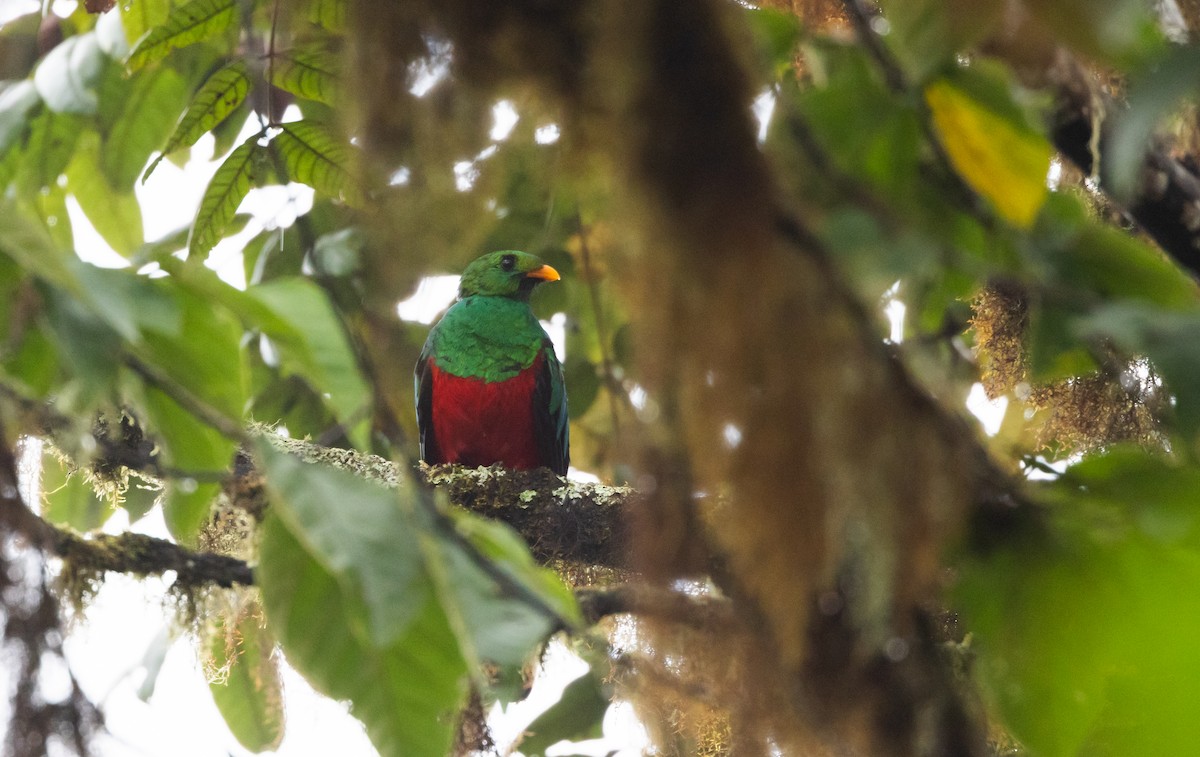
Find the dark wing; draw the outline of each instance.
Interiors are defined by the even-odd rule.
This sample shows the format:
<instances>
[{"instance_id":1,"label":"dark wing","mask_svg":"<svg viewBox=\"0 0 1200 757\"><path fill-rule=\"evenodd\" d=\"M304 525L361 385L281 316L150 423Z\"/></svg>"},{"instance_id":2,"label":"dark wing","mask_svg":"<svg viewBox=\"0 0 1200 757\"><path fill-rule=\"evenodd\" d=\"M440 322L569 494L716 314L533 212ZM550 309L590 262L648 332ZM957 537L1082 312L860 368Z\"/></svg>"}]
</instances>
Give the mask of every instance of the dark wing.
<instances>
[{"instance_id":1,"label":"dark wing","mask_svg":"<svg viewBox=\"0 0 1200 757\"><path fill-rule=\"evenodd\" d=\"M541 368L536 376L533 395L534 431L542 464L561 476L565 476L569 465L569 437L567 399L562 367L555 354L552 344L548 338L543 343L542 352L543 358Z\"/></svg>"},{"instance_id":2,"label":"dark wing","mask_svg":"<svg viewBox=\"0 0 1200 757\"><path fill-rule=\"evenodd\" d=\"M431 339L427 340L415 366L414 383L417 421L419 434L420 458L431 464L444 462L434 438L432 417L433 397L433 382L431 366Z\"/></svg>"}]
</instances>

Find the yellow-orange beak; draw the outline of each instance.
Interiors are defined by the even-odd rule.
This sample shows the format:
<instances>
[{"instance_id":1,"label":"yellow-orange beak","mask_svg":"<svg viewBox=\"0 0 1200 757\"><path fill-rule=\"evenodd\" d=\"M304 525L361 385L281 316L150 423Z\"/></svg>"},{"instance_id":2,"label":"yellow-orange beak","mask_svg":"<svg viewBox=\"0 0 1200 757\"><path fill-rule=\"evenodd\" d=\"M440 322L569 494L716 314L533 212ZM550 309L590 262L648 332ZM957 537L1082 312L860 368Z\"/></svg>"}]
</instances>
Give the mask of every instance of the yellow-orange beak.
<instances>
[{"instance_id":1,"label":"yellow-orange beak","mask_svg":"<svg viewBox=\"0 0 1200 757\"><path fill-rule=\"evenodd\" d=\"M557 281L561 278L557 270L550 266L545 264L527 273L525 277L528 278L540 279L546 281Z\"/></svg>"}]
</instances>

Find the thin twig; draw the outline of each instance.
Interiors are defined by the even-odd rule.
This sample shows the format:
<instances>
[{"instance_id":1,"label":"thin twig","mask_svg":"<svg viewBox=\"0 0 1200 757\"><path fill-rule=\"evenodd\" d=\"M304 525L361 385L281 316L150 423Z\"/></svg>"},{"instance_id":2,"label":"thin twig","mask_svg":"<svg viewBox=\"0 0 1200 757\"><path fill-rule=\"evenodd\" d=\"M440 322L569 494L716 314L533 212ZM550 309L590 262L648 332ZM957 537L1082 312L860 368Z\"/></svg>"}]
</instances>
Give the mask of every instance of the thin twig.
<instances>
[{"instance_id":1,"label":"thin twig","mask_svg":"<svg viewBox=\"0 0 1200 757\"><path fill-rule=\"evenodd\" d=\"M279 8L279 0L275 0L273 5L271 26L269 35L266 80L267 102L267 116L270 126L277 126L274 104L274 96L273 73L275 54L275 42Z\"/></svg>"}]
</instances>

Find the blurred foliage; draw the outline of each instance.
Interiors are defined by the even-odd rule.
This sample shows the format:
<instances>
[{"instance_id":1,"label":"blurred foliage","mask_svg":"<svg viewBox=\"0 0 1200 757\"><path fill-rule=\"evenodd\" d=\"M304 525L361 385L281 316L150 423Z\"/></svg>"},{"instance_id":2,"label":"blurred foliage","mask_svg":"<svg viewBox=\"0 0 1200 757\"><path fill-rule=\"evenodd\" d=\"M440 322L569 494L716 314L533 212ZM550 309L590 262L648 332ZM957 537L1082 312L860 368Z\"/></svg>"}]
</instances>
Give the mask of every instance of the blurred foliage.
<instances>
[{"instance_id":1,"label":"blurred foliage","mask_svg":"<svg viewBox=\"0 0 1200 757\"><path fill-rule=\"evenodd\" d=\"M448 49L431 35L408 73L409 92L361 92L347 79L344 1L128 0L105 14L15 18L0 29L0 410L46 406L63 453L45 457L42 515L84 533L101 528L116 503L135 520L156 505L179 543L195 544L250 421L279 425L287 434L412 460L414 420L404 413L388 433L362 343L372 301L401 302L425 275L455 272L483 250L516 248L538 253L564 276L533 301L540 317L563 314L573 462L610 478L631 478L620 429L660 412L639 390L632 334L639 315L623 292L632 277L609 178L575 151L587 138L524 90L506 93L506 109L461 90ZM756 82L774 106L762 140L785 196L865 302L906 306L896 323L878 330L938 399L959 411L976 383L1010 403L1000 432L985 442L1004 467L1049 479L1028 484L1043 517L997 547L956 549L953 602L965 613L987 709L1032 755L1190 753L1200 750L1190 704L1200 700L1200 459L1200 302L1195 281L1138 234L1112 226L1098 210L1094 184L1047 181L1060 166L1047 138L1050 98L1019 85L1015 65L979 50L1019 5L1051 40L1129 86L1128 108L1117 116L1108 170L1121 193L1135 192L1143 148L1162 121L1199 93L1200 56L1193 46L1167 43L1142 0L1046 0L1034 3L886 0L874 25L876 50L833 26L750 6L737 11L753 45ZM239 740L251 750L272 749L282 737L272 640L323 693L348 701L384 755L445 752L469 681L491 702L516 696L504 686L552 632L581 623L571 595L505 527L445 510L411 485L393 493L336 470L298 463L263 445L256 451L274 507L261 528L258 570L264 615L214 618L215 700ZM248 225L239 210L252 190L296 182L315 190L313 207L286 224L258 223L235 266L246 286L232 286L212 272L214 248ZM350 99L401 96L410 110L413 150L390 165L362 166L357 133L342 111ZM156 446L151 487L96 473L86 439L96 418L132 416ZM148 241L142 227L163 166L218 160L188 228ZM525 747L539 754L556 739L594 736L607 705L600 662L531 728ZM109 270L79 260L82 218L126 264ZM384 206L405 243L384 251L359 225ZM377 279L366 264L371 255L403 260L403 281ZM396 347L416 355L426 327L407 322ZM62 39L46 49L37 29L48 22ZM495 131L503 110L518 116L505 135ZM1087 425L1129 411L1133 420ZM18 432L45 433L35 420Z\"/></svg>"}]
</instances>

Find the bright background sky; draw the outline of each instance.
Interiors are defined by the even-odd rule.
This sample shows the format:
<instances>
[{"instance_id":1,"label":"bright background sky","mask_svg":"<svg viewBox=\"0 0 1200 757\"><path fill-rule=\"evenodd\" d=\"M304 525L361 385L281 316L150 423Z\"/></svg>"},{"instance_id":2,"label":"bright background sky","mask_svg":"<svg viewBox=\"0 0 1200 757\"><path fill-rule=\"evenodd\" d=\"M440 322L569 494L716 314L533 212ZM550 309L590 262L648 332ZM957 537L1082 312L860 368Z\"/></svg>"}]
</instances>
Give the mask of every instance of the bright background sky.
<instances>
[{"instance_id":1,"label":"bright background sky","mask_svg":"<svg viewBox=\"0 0 1200 757\"><path fill-rule=\"evenodd\" d=\"M96 744L98 754L108 757L245 755L214 706L191 639L177 637L171 610L163 604L167 583L161 579L138 580L111 573L84 617L73 620L65 648L72 669L87 695L103 709L109 733ZM375 753L360 724L347 714L346 706L315 693L298 673L284 665L286 736L277 754L286 756L335 755L351 757ZM190 224L209 180L219 164L210 160L214 140L208 134L193 147L191 161L182 169L168 161L161 162L148 181L135 189L142 206L145 236L151 242ZM252 189L240 208L254 218L242 231L218 244L205 263L233 287L245 288L241 248L264 228L287 228L312 206L313 191L303 184ZM494 736L502 751L536 713L556 700L564 685L587 667L558 644L547 657L549 671L529 699L492 718ZM428 324L454 297L458 276L448 275L427 277L414 294L399 305L399 316ZM606 739L589 744L584 753L603 755L615 750L624 755L640 754L646 737L625 705L612 708L606 721ZM101 240L72 197L67 204L79 256L101 267L123 267L127 263ZM1006 409L1006 399L990 403L977 383L966 403L990 435L996 433ZM48 666L40 683L48 700L59 701L69 689L66 671ZM503 141L519 117L509 104L497 104L492 140ZM37 0L0 0L0 23L40 8ZM901 341L904 304L893 296L884 311L892 322L892 341ZM775 103L768 89L754 102L763 138ZM168 534L157 510L134 526L134 530L162 537ZM560 315L547 324L562 358L564 317ZM118 511L104 528L111 533L131 528L123 511ZM472 161L463 161L454 168L462 183L470 187ZM162 664L152 693L143 690L150 669ZM539 128L539 142L557 139L557 128L550 125ZM66 16L76 7L73 0L57 0L54 11ZM37 500L35 476L28 474L26 484L29 501ZM258 131L256 122L248 120L239 141ZM8 720L8 695L0 703L0 723ZM13 684L0 669L0 682L8 692ZM564 747L560 753L579 753ZM289 112L283 120L299 117Z\"/></svg>"}]
</instances>

